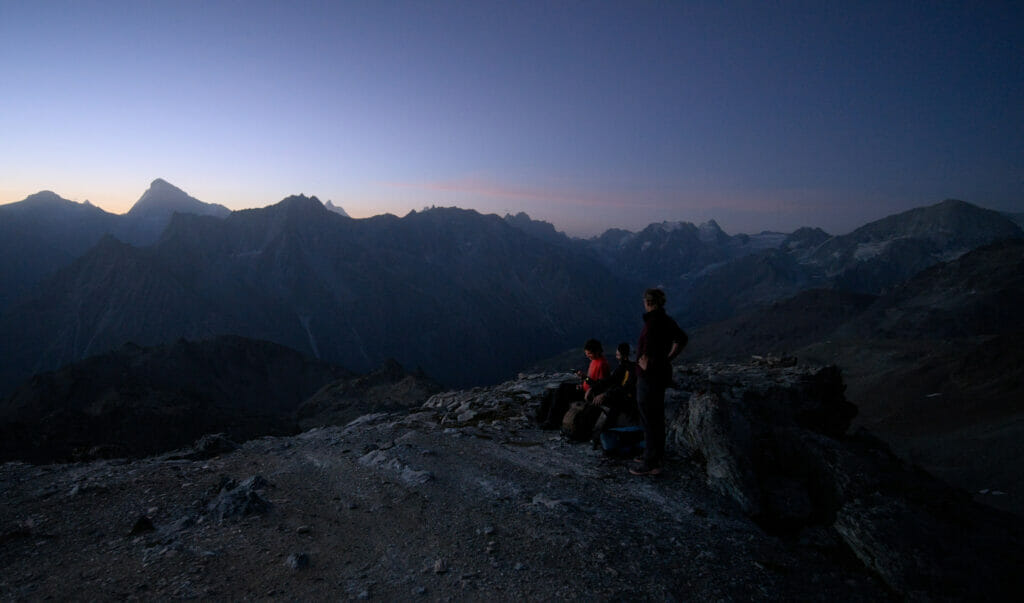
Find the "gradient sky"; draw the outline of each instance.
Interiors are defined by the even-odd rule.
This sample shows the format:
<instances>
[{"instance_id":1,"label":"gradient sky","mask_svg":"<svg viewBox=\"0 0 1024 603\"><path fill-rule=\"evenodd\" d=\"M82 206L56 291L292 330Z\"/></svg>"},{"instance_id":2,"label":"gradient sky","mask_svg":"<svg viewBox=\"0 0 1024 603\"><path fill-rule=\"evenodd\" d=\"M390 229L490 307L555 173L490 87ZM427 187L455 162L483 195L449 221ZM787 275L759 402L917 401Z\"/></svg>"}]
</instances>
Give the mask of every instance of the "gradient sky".
<instances>
[{"instance_id":1,"label":"gradient sky","mask_svg":"<svg viewBox=\"0 0 1024 603\"><path fill-rule=\"evenodd\" d=\"M164 178L197 198L234 209L264 206L299 192L335 202L356 218L450 204L495 214L524 211L573 235L591 235L613 226L636 230L651 222L716 220L728 232L788 231L809 224L840 234L885 215L954 197L1003 211L1024 211L1024 2L971 2L512 2L90 1L0 0L0 203L15 202L44 189L118 213L128 210L155 178Z\"/></svg>"}]
</instances>

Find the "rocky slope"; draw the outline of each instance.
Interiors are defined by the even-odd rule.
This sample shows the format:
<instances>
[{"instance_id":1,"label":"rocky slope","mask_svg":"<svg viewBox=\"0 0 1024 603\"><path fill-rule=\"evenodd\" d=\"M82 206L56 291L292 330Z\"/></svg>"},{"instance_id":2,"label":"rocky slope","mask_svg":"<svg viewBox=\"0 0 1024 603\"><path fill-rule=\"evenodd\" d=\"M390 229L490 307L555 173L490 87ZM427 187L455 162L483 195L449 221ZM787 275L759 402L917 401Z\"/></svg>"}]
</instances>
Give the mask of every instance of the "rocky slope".
<instances>
[{"instance_id":1,"label":"rocky slope","mask_svg":"<svg viewBox=\"0 0 1024 603\"><path fill-rule=\"evenodd\" d=\"M133 344L32 378L7 399L0 401L0 460L25 460L33 462L60 462L117 456L138 457L162 453L190 444L205 433L224 432L228 438L241 441L264 435L292 435L310 427L345 423L365 413L405 408L421 404L442 388L421 373L409 374L393 359L368 374L358 375L272 343L230 336L203 340L180 340L173 344L144 348Z\"/></svg>"},{"instance_id":2,"label":"rocky slope","mask_svg":"<svg viewBox=\"0 0 1024 603\"><path fill-rule=\"evenodd\" d=\"M267 342L228 336L198 341L181 340L168 345L145 348L133 344L54 371L34 376L7 399L0 402L0 459L48 462L104 456L146 456L185 446L207 433L223 432L240 441L263 435L291 435L298 431L295 414L299 405L324 385L354 376L345 369L316 361L287 348Z\"/></svg>"},{"instance_id":3,"label":"rocky slope","mask_svg":"<svg viewBox=\"0 0 1024 603\"><path fill-rule=\"evenodd\" d=\"M534 427L528 418L543 393L568 375L527 375L496 387L440 393L417 409L363 416L347 425L315 429L291 438L266 437L236 447L221 445L139 460L36 467L13 462L0 467L0 596L6 599L81 598L355 599L504 600L882 600L1004 597L1020 590L1020 527L1013 520L974 504L932 480L908 471L871 438L840 435L849 413L836 370L778 365L693 365L676 371L682 387L669 397L671 459L667 474L658 479L630 477L620 460ZM766 441L775 452L770 464L748 454ZM777 505L786 496L801 504ZM788 507L806 512L778 515Z\"/></svg>"},{"instance_id":4,"label":"rocky slope","mask_svg":"<svg viewBox=\"0 0 1024 603\"><path fill-rule=\"evenodd\" d=\"M746 358L752 355L790 355L843 367L849 389L846 395L862 409L857 421L884 438L898 453L947 480L969 490L986 503L1024 515L1024 468L1021 464L1022 421L1020 404L1024 357L1021 334L1024 329L1024 240L1013 239L977 249L950 262L937 264L879 297L829 290L811 290L770 306L693 332L684 359Z\"/></svg>"}]
</instances>

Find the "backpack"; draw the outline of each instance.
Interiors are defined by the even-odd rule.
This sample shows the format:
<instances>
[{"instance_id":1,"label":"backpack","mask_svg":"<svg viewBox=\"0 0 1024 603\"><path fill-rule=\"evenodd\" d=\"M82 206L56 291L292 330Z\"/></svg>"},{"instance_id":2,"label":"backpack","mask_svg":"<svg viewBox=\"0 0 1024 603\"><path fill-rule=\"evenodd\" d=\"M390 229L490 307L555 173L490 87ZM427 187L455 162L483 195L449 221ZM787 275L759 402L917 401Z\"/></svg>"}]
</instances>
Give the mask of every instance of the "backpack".
<instances>
[{"instance_id":1,"label":"backpack","mask_svg":"<svg viewBox=\"0 0 1024 603\"><path fill-rule=\"evenodd\" d=\"M535 415L535 420L543 429L557 429L562 422L565 414L569 408L572 401L578 399L580 395L575 384L571 383L562 383L556 388L548 390L543 397Z\"/></svg>"},{"instance_id":2,"label":"backpack","mask_svg":"<svg viewBox=\"0 0 1024 603\"><path fill-rule=\"evenodd\" d=\"M574 402L566 412L562 421L562 434L571 439L578 441L589 440L595 424L604 413L603 407L585 402Z\"/></svg>"},{"instance_id":3,"label":"backpack","mask_svg":"<svg viewBox=\"0 0 1024 603\"><path fill-rule=\"evenodd\" d=\"M643 428L638 426L628 426L605 429L600 435L601 446L605 453L611 456L622 457L630 457L640 453L645 447Z\"/></svg>"}]
</instances>

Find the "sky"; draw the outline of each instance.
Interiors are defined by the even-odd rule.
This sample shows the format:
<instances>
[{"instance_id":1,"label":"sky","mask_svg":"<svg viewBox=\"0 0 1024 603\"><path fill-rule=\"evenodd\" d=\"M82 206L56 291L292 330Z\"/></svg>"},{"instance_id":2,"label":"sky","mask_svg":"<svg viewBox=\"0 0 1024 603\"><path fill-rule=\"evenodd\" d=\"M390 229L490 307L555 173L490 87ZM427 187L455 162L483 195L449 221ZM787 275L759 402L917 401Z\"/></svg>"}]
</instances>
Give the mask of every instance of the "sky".
<instances>
[{"instance_id":1,"label":"sky","mask_svg":"<svg viewBox=\"0 0 1024 603\"><path fill-rule=\"evenodd\" d=\"M544 2L236 1L0 0L0 204L15 202L44 189L118 213L126 212L155 178L163 178L201 200L235 209L266 206L299 192L332 201L354 217L407 212L429 206L457 206L500 215L523 211L572 235L589 236L613 227L639 230L651 222L716 220L728 233L792 230L815 225L837 235L890 214L955 198L1002 211L1024 212L1024 3L991 1L737 2Z\"/></svg>"}]
</instances>

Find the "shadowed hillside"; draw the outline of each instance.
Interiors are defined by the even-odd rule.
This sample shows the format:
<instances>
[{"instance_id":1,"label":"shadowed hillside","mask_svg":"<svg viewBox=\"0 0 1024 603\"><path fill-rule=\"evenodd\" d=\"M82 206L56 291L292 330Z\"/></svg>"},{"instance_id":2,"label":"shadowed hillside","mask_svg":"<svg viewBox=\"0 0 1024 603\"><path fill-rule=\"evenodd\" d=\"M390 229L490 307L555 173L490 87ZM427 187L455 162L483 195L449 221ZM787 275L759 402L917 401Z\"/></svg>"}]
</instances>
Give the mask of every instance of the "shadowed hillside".
<instances>
[{"instance_id":1,"label":"shadowed hillside","mask_svg":"<svg viewBox=\"0 0 1024 603\"><path fill-rule=\"evenodd\" d=\"M128 340L149 346L181 337L203 337L227 333L272 341L357 371L368 371L391 356L407 367L420 367L443 382L459 384L492 382L513 374L528 361L562 348L565 341L582 341L595 331L618 332L628 311L620 292L632 289L583 253L536 241L498 218L464 210L442 209L356 221L327 210L316 198L292 197L266 209L235 212L225 220L177 213L157 245L141 249L106 240L43 284L34 296L0 318L2 384L8 389L29 375L115 348Z\"/></svg>"},{"instance_id":2,"label":"shadowed hillside","mask_svg":"<svg viewBox=\"0 0 1024 603\"><path fill-rule=\"evenodd\" d=\"M950 262L934 265L880 297L829 291L809 291L761 310L694 331L685 358L746 358L752 355L789 355L843 366L849 397L862 409L858 421L883 437L900 453L950 481L976 493L990 504L1024 513L1024 467L1020 463L1022 447L1021 385L1024 381L1024 313L1024 240L1012 239L973 251Z\"/></svg>"}]
</instances>

